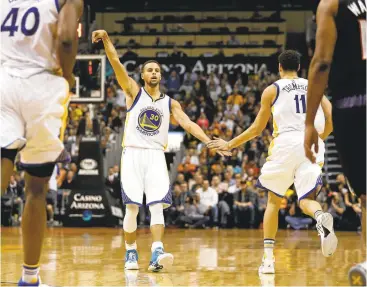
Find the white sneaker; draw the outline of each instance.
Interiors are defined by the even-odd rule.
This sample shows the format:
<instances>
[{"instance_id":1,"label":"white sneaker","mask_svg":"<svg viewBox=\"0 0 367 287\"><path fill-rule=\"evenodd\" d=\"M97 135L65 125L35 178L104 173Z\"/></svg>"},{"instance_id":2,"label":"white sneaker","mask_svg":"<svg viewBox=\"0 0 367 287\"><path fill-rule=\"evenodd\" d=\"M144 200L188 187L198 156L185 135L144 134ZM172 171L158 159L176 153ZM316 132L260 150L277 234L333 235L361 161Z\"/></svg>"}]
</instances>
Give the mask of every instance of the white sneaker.
<instances>
[{"instance_id":1,"label":"white sneaker","mask_svg":"<svg viewBox=\"0 0 367 287\"><path fill-rule=\"evenodd\" d=\"M333 225L333 218L331 214L329 213L323 213L318 217L316 227L318 231L318 233L321 238L321 247L323 255L326 257L332 256L337 247L338 241L338 240L334 232Z\"/></svg>"},{"instance_id":2,"label":"white sneaker","mask_svg":"<svg viewBox=\"0 0 367 287\"><path fill-rule=\"evenodd\" d=\"M259 273L266 274L275 274L275 258L267 258L263 257L261 266L259 268Z\"/></svg>"},{"instance_id":3,"label":"white sneaker","mask_svg":"<svg viewBox=\"0 0 367 287\"><path fill-rule=\"evenodd\" d=\"M163 269L168 269L172 266L174 258L172 254L164 252L164 248L158 247L153 251L150 263L148 269L149 271L158 272L162 270Z\"/></svg>"}]
</instances>

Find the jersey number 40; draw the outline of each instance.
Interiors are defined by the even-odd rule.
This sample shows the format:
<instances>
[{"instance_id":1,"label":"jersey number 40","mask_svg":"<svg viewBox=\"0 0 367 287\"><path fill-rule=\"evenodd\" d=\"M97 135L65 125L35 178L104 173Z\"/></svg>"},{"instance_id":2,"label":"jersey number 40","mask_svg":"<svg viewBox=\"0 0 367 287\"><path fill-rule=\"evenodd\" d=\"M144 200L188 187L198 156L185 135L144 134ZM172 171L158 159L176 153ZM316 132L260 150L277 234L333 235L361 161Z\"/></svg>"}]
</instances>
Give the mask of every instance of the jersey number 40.
<instances>
[{"instance_id":1,"label":"jersey number 40","mask_svg":"<svg viewBox=\"0 0 367 287\"><path fill-rule=\"evenodd\" d=\"M35 7L30 7L24 14L21 20L21 32L26 36L31 36L35 34L39 26L40 20L40 14L37 8ZM18 32L19 26L19 21L17 25L17 21L19 12L19 8L12 8L1 25L1 32L9 32L9 36L11 37L15 35L15 32ZM34 21L30 26L26 24L32 21L28 21L29 16L30 17L34 17Z\"/></svg>"}]
</instances>

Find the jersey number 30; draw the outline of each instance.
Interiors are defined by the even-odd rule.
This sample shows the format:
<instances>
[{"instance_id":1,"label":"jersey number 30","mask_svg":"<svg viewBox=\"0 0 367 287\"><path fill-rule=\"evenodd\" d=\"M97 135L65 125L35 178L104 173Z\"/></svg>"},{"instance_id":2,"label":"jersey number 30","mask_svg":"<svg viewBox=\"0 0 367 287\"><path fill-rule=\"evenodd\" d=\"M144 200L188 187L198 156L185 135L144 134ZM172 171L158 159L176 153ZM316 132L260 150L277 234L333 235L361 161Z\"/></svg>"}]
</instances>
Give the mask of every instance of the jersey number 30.
<instances>
[{"instance_id":1,"label":"jersey number 30","mask_svg":"<svg viewBox=\"0 0 367 287\"><path fill-rule=\"evenodd\" d=\"M26 36L31 36L35 34L39 26L40 20L40 15L38 9L35 7L30 7L24 14L21 20L21 32ZM12 37L18 30L17 20L18 16L19 8L12 8L1 25L1 32L9 32L9 36ZM28 21L28 18L33 16L34 20L31 24L30 22L32 21Z\"/></svg>"},{"instance_id":2,"label":"jersey number 30","mask_svg":"<svg viewBox=\"0 0 367 287\"><path fill-rule=\"evenodd\" d=\"M296 103L296 113L306 113L306 101L305 96L304 94L300 96L296 94L294 99ZM300 104L299 102L303 103L302 104L302 110L300 110Z\"/></svg>"}]
</instances>

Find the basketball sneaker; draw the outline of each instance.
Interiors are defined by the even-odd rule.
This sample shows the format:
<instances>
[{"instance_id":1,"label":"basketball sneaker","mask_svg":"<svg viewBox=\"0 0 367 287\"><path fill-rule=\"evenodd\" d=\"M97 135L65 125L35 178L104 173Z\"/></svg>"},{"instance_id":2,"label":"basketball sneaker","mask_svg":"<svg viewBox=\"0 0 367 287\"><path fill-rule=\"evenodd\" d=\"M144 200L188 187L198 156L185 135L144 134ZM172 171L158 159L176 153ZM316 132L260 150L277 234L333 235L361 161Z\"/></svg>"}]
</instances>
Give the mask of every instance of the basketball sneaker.
<instances>
[{"instance_id":1,"label":"basketball sneaker","mask_svg":"<svg viewBox=\"0 0 367 287\"><path fill-rule=\"evenodd\" d=\"M349 271L348 278L349 276L349 281L351 286L366 286L367 284L366 274L367 272L367 260L366 262L358 264L352 267Z\"/></svg>"},{"instance_id":2,"label":"basketball sneaker","mask_svg":"<svg viewBox=\"0 0 367 287\"><path fill-rule=\"evenodd\" d=\"M165 269L171 267L173 263L174 258L172 254L164 252L163 248L159 247L152 252L152 255L150 263L148 269L149 271L158 272L163 269Z\"/></svg>"},{"instance_id":3,"label":"basketball sneaker","mask_svg":"<svg viewBox=\"0 0 367 287\"><path fill-rule=\"evenodd\" d=\"M30 286L45 287L49 287L48 285L44 284L41 283L41 281L40 277L39 277L37 282L33 283L29 283L22 280L22 278L19 280L18 285L19 286Z\"/></svg>"},{"instance_id":4,"label":"basketball sneaker","mask_svg":"<svg viewBox=\"0 0 367 287\"><path fill-rule=\"evenodd\" d=\"M138 264L138 253L136 249L131 249L133 250L128 250L126 251L125 260L125 269L128 270L137 270L139 269Z\"/></svg>"},{"instance_id":5,"label":"basketball sneaker","mask_svg":"<svg viewBox=\"0 0 367 287\"><path fill-rule=\"evenodd\" d=\"M274 257L270 258L265 258L267 257L263 256L262 263L260 267L259 268L259 273L264 274L274 274L275 272L275 259Z\"/></svg>"},{"instance_id":6,"label":"basketball sneaker","mask_svg":"<svg viewBox=\"0 0 367 287\"><path fill-rule=\"evenodd\" d=\"M326 257L332 256L337 247L338 241L338 240L334 232L333 225L333 218L331 214L329 213L323 213L317 218L317 222L316 227L318 231L318 233L321 238L321 247L323 255Z\"/></svg>"}]
</instances>

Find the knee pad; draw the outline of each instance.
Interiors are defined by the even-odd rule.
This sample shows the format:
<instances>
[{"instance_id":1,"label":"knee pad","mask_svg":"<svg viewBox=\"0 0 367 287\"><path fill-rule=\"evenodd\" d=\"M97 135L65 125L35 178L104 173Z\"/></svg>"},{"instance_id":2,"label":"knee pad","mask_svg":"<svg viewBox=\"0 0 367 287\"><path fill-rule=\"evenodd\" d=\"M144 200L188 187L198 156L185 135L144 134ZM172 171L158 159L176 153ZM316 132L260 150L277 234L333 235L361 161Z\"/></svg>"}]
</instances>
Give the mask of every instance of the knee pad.
<instances>
[{"instance_id":1,"label":"knee pad","mask_svg":"<svg viewBox=\"0 0 367 287\"><path fill-rule=\"evenodd\" d=\"M163 208L163 204L159 203L149 206L149 208L151 216L150 226L157 225L162 225L166 224L164 222Z\"/></svg>"},{"instance_id":2,"label":"knee pad","mask_svg":"<svg viewBox=\"0 0 367 287\"><path fill-rule=\"evenodd\" d=\"M18 150L16 149L9 149L1 148L1 158L5 158L8 159L14 163L14 161L16 157Z\"/></svg>"},{"instance_id":3,"label":"knee pad","mask_svg":"<svg viewBox=\"0 0 367 287\"><path fill-rule=\"evenodd\" d=\"M20 163L20 167L26 171L29 175L42 178L48 177L52 177L51 176L54 170L55 164L55 163L35 164L24 164Z\"/></svg>"},{"instance_id":4,"label":"knee pad","mask_svg":"<svg viewBox=\"0 0 367 287\"><path fill-rule=\"evenodd\" d=\"M125 232L131 233L135 231L136 231L137 227L137 218L136 220L139 210L139 206L138 206L134 204L127 204L126 207L126 212L123 223L123 228Z\"/></svg>"}]
</instances>

